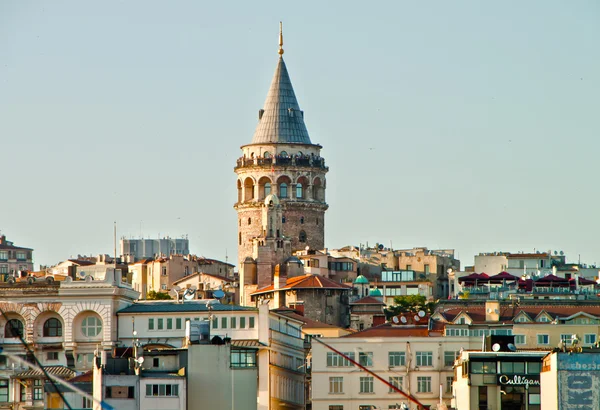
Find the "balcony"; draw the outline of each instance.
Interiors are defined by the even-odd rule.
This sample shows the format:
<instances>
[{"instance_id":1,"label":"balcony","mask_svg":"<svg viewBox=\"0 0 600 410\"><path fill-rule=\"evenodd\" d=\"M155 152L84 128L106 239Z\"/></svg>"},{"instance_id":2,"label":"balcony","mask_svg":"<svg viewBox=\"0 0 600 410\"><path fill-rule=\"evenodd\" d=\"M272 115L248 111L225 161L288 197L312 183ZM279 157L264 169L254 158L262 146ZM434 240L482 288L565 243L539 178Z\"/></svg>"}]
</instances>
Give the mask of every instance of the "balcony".
<instances>
[{"instance_id":1,"label":"balcony","mask_svg":"<svg viewBox=\"0 0 600 410\"><path fill-rule=\"evenodd\" d=\"M272 329L269 331L270 335L270 339L273 341L293 347L304 350L304 339L288 335Z\"/></svg>"},{"instance_id":2,"label":"balcony","mask_svg":"<svg viewBox=\"0 0 600 410\"><path fill-rule=\"evenodd\" d=\"M236 162L236 169L241 168L263 167L266 166L276 167L293 166L316 168L327 170L328 168L325 164L324 158L316 156L288 156L286 157L276 157L262 158L264 157L250 158L240 157Z\"/></svg>"}]
</instances>

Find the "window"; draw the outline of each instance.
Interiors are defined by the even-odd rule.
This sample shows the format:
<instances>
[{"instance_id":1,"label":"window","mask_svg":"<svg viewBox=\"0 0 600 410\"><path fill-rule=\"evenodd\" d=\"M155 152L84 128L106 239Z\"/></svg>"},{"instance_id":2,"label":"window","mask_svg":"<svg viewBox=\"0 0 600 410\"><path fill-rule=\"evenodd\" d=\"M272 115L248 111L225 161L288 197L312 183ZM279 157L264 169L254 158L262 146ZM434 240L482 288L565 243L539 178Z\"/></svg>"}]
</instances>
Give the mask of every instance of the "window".
<instances>
[{"instance_id":1,"label":"window","mask_svg":"<svg viewBox=\"0 0 600 410\"><path fill-rule=\"evenodd\" d=\"M5 326L5 338L11 338L22 337L23 335L23 324L20 320L16 319L12 319L8 320Z\"/></svg>"},{"instance_id":2,"label":"window","mask_svg":"<svg viewBox=\"0 0 600 410\"><path fill-rule=\"evenodd\" d=\"M284 215L282 218L282 223L286 223L286 219Z\"/></svg>"},{"instance_id":3,"label":"window","mask_svg":"<svg viewBox=\"0 0 600 410\"><path fill-rule=\"evenodd\" d=\"M403 378L399 376L392 376L394 377L389 377L389 382L390 384L398 389L402 390L403 380ZM397 391L391 387L389 389L389 393L397 393Z\"/></svg>"},{"instance_id":4,"label":"window","mask_svg":"<svg viewBox=\"0 0 600 410\"><path fill-rule=\"evenodd\" d=\"M430 266L429 264L425 264L424 267L424 272L425 274L429 274L430 272Z\"/></svg>"},{"instance_id":5,"label":"window","mask_svg":"<svg viewBox=\"0 0 600 410\"><path fill-rule=\"evenodd\" d=\"M231 349L231 367L235 368L239 368L256 367L256 351L252 349Z\"/></svg>"},{"instance_id":6,"label":"window","mask_svg":"<svg viewBox=\"0 0 600 410\"><path fill-rule=\"evenodd\" d=\"M406 267L405 271L406 270L410 270L408 271L412 270L412 266L411 264L407 264Z\"/></svg>"},{"instance_id":7,"label":"window","mask_svg":"<svg viewBox=\"0 0 600 410\"><path fill-rule=\"evenodd\" d=\"M431 377L417 377L417 391L420 393L430 393L431 391Z\"/></svg>"},{"instance_id":8,"label":"window","mask_svg":"<svg viewBox=\"0 0 600 410\"><path fill-rule=\"evenodd\" d=\"M94 354L92 353L78 353L77 356L77 367L82 367L84 368L91 367L94 359Z\"/></svg>"},{"instance_id":9,"label":"window","mask_svg":"<svg viewBox=\"0 0 600 410\"><path fill-rule=\"evenodd\" d=\"M366 367L371 366L373 366L373 353L371 352L359 352L359 364Z\"/></svg>"},{"instance_id":10,"label":"window","mask_svg":"<svg viewBox=\"0 0 600 410\"><path fill-rule=\"evenodd\" d=\"M19 383L20 397L20 402L26 402L27 400L27 387Z\"/></svg>"},{"instance_id":11,"label":"window","mask_svg":"<svg viewBox=\"0 0 600 410\"><path fill-rule=\"evenodd\" d=\"M162 276L167 276L167 269L166 267L162 267Z\"/></svg>"},{"instance_id":12,"label":"window","mask_svg":"<svg viewBox=\"0 0 600 410\"><path fill-rule=\"evenodd\" d=\"M339 394L343 393L343 377L329 377L329 393L332 394Z\"/></svg>"},{"instance_id":13,"label":"window","mask_svg":"<svg viewBox=\"0 0 600 410\"><path fill-rule=\"evenodd\" d=\"M540 374L541 372L541 363L539 362L527 362L527 374Z\"/></svg>"},{"instance_id":14,"label":"window","mask_svg":"<svg viewBox=\"0 0 600 410\"><path fill-rule=\"evenodd\" d=\"M161 287L162 290L167 290L167 284L162 284Z\"/></svg>"},{"instance_id":15,"label":"window","mask_svg":"<svg viewBox=\"0 0 600 410\"><path fill-rule=\"evenodd\" d=\"M227 329L228 325L227 327L227 319L229 318L225 317L222 317L221 320L221 329Z\"/></svg>"},{"instance_id":16,"label":"window","mask_svg":"<svg viewBox=\"0 0 600 410\"><path fill-rule=\"evenodd\" d=\"M496 372L496 362L471 362L471 373L476 374L495 374Z\"/></svg>"},{"instance_id":17,"label":"window","mask_svg":"<svg viewBox=\"0 0 600 410\"><path fill-rule=\"evenodd\" d=\"M246 317L240 317L240 327L241 329L245 329L246 327Z\"/></svg>"},{"instance_id":18,"label":"window","mask_svg":"<svg viewBox=\"0 0 600 410\"><path fill-rule=\"evenodd\" d=\"M302 184L298 183L296 185L296 198L298 198L302 199L303 197L303 188Z\"/></svg>"},{"instance_id":19,"label":"window","mask_svg":"<svg viewBox=\"0 0 600 410\"><path fill-rule=\"evenodd\" d=\"M359 392L362 393L373 393L373 377L368 376L366 377L360 377L360 388Z\"/></svg>"},{"instance_id":20,"label":"window","mask_svg":"<svg viewBox=\"0 0 600 410\"><path fill-rule=\"evenodd\" d=\"M447 376L446 379L446 393L452 393L453 376Z\"/></svg>"},{"instance_id":21,"label":"window","mask_svg":"<svg viewBox=\"0 0 600 410\"><path fill-rule=\"evenodd\" d=\"M46 337L61 337L62 335L62 326L61 322L57 319L56 318L52 318L47 320L44 324L43 329L43 336Z\"/></svg>"},{"instance_id":22,"label":"window","mask_svg":"<svg viewBox=\"0 0 600 410\"><path fill-rule=\"evenodd\" d=\"M548 316L544 315L538 317L537 322L547 323L551 321L551 320Z\"/></svg>"},{"instance_id":23,"label":"window","mask_svg":"<svg viewBox=\"0 0 600 410\"><path fill-rule=\"evenodd\" d=\"M8 259L8 252L6 251L0 251L0 260L5 261L9 260Z\"/></svg>"},{"instance_id":24,"label":"window","mask_svg":"<svg viewBox=\"0 0 600 410\"><path fill-rule=\"evenodd\" d=\"M167 330L172 330L173 325L173 321L172 318L167 318Z\"/></svg>"},{"instance_id":25,"label":"window","mask_svg":"<svg viewBox=\"0 0 600 410\"><path fill-rule=\"evenodd\" d=\"M86 397L83 397L82 400L82 409L92 409L93 404L92 400Z\"/></svg>"},{"instance_id":26,"label":"window","mask_svg":"<svg viewBox=\"0 0 600 410\"><path fill-rule=\"evenodd\" d=\"M549 344L549 335L547 334L538 334L537 337L537 343L542 345L546 345Z\"/></svg>"},{"instance_id":27,"label":"window","mask_svg":"<svg viewBox=\"0 0 600 410\"><path fill-rule=\"evenodd\" d=\"M526 335L515 335L515 344L522 345L526 344Z\"/></svg>"},{"instance_id":28,"label":"window","mask_svg":"<svg viewBox=\"0 0 600 410\"><path fill-rule=\"evenodd\" d=\"M349 367L353 366L351 362L340 355L334 352L327 352L327 367ZM346 356L353 360L356 358L353 352L341 352Z\"/></svg>"},{"instance_id":29,"label":"window","mask_svg":"<svg viewBox=\"0 0 600 410\"><path fill-rule=\"evenodd\" d=\"M525 374L525 362L501 362L501 372L507 374Z\"/></svg>"},{"instance_id":30,"label":"window","mask_svg":"<svg viewBox=\"0 0 600 410\"><path fill-rule=\"evenodd\" d=\"M301 232L300 230L299 237L299 242L306 242L306 232L302 230Z\"/></svg>"},{"instance_id":31,"label":"window","mask_svg":"<svg viewBox=\"0 0 600 410\"><path fill-rule=\"evenodd\" d=\"M421 352L417 351L416 354L416 365L419 366L432 366L432 352Z\"/></svg>"},{"instance_id":32,"label":"window","mask_svg":"<svg viewBox=\"0 0 600 410\"><path fill-rule=\"evenodd\" d=\"M250 317L249 320L249 328L254 328L255 326L255 317Z\"/></svg>"},{"instance_id":33,"label":"window","mask_svg":"<svg viewBox=\"0 0 600 410\"><path fill-rule=\"evenodd\" d=\"M8 402L9 387L9 383L8 379L0 379L0 402Z\"/></svg>"},{"instance_id":34,"label":"window","mask_svg":"<svg viewBox=\"0 0 600 410\"><path fill-rule=\"evenodd\" d=\"M230 323L231 325L230 327L233 329L237 328L237 318L235 317L231 317Z\"/></svg>"},{"instance_id":35,"label":"window","mask_svg":"<svg viewBox=\"0 0 600 410\"><path fill-rule=\"evenodd\" d=\"M302 215L300 218L300 224L304 224L304 218Z\"/></svg>"},{"instance_id":36,"label":"window","mask_svg":"<svg viewBox=\"0 0 600 410\"><path fill-rule=\"evenodd\" d=\"M176 329L178 329L178 330L182 328L182 319L180 318L176 318Z\"/></svg>"},{"instance_id":37,"label":"window","mask_svg":"<svg viewBox=\"0 0 600 410\"><path fill-rule=\"evenodd\" d=\"M33 399L35 401L43 400L43 395L42 380L34 380Z\"/></svg>"},{"instance_id":38,"label":"window","mask_svg":"<svg viewBox=\"0 0 600 410\"><path fill-rule=\"evenodd\" d=\"M87 337L94 337L100 334L102 327L102 321L98 318L94 316L90 316L85 318L84 317L81 327L83 335Z\"/></svg>"},{"instance_id":39,"label":"window","mask_svg":"<svg viewBox=\"0 0 600 410\"><path fill-rule=\"evenodd\" d=\"M0 265L0 273L8 273L8 266L6 265Z\"/></svg>"},{"instance_id":40,"label":"window","mask_svg":"<svg viewBox=\"0 0 600 410\"><path fill-rule=\"evenodd\" d=\"M271 183L267 182L264 186L264 195L265 197L271 194Z\"/></svg>"},{"instance_id":41,"label":"window","mask_svg":"<svg viewBox=\"0 0 600 410\"><path fill-rule=\"evenodd\" d=\"M213 317L212 322L212 327L213 329L217 329L218 327L218 317Z\"/></svg>"},{"instance_id":42,"label":"window","mask_svg":"<svg viewBox=\"0 0 600 410\"><path fill-rule=\"evenodd\" d=\"M279 193L281 198L287 198L288 194L288 187L286 183L281 183L279 189Z\"/></svg>"},{"instance_id":43,"label":"window","mask_svg":"<svg viewBox=\"0 0 600 410\"><path fill-rule=\"evenodd\" d=\"M16 259L19 260L24 260L26 259L26 255L25 252L17 252L16 255Z\"/></svg>"},{"instance_id":44,"label":"window","mask_svg":"<svg viewBox=\"0 0 600 410\"><path fill-rule=\"evenodd\" d=\"M163 396L171 397L178 396L179 385L175 384L146 384L146 396L152 396L159 397Z\"/></svg>"},{"instance_id":45,"label":"window","mask_svg":"<svg viewBox=\"0 0 600 410\"><path fill-rule=\"evenodd\" d=\"M162 318L158 318L157 321L157 329L159 330L163 330L164 326L164 319Z\"/></svg>"},{"instance_id":46,"label":"window","mask_svg":"<svg viewBox=\"0 0 600 410\"><path fill-rule=\"evenodd\" d=\"M445 351L444 354L444 366L447 367L451 367L454 365L454 361L457 356L457 352L453 351Z\"/></svg>"},{"instance_id":47,"label":"window","mask_svg":"<svg viewBox=\"0 0 600 410\"><path fill-rule=\"evenodd\" d=\"M148 329L150 330L154 330L154 318L149 318L148 321Z\"/></svg>"},{"instance_id":48,"label":"window","mask_svg":"<svg viewBox=\"0 0 600 410\"><path fill-rule=\"evenodd\" d=\"M328 409L331 410L344 410L343 405L329 405Z\"/></svg>"},{"instance_id":49,"label":"window","mask_svg":"<svg viewBox=\"0 0 600 410\"><path fill-rule=\"evenodd\" d=\"M46 355L46 360L49 361L55 361L59 360L59 352L47 352Z\"/></svg>"},{"instance_id":50,"label":"window","mask_svg":"<svg viewBox=\"0 0 600 410\"><path fill-rule=\"evenodd\" d=\"M390 367L406 366L405 365L405 361L406 357L405 352L389 352L388 355L388 363Z\"/></svg>"},{"instance_id":51,"label":"window","mask_svg":"<svg viewBox=\"0 0 600 410\"><path fill-rule=\"evenodd\" d=\"M573 339L573 336L576 336L572 334L561 334L561 341L566 344L571 344Z\"/></svg>"},{"instance_id":52,"label":"window","mask_svg":"<svg viewBox=\"0 0 600 410\"><path fill-rule=\"evenodd\" d=\"M597 335L595 334L585 334L584 337L584 344L592 344L596 343Z\"/></svg>"},{"instance_id":53,"label":"window","mask_svg":"<svg viewBox=\"0 0 600 410\"><path fill-rule=\"evenodd\" d=\"M122 399L135 398L135 386L105 386L105 398Z\"/></svg>"}]
</instances>

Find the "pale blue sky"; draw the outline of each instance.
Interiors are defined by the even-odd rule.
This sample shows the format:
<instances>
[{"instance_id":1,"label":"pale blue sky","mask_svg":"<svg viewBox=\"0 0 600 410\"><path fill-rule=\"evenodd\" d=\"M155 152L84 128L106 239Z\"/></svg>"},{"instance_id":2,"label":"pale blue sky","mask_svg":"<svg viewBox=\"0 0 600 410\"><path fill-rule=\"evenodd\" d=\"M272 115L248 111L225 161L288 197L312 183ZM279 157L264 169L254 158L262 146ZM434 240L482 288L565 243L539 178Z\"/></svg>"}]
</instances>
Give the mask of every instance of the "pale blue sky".
<instances>
[{"instance_id":1,"label":"pale blue sky","mask_svg":"<svg viewBox=\"0 0 600 410\"><path fill-rule=\"evenodd\" d=\"M570 260L600 263L598 206L600 53L600 4L596 1L563 1L313 2L96 1L0 1L0 149L4 186L0 201L0 229L19 245L34 247L36 264L53 264L77 254L112 253L113 220L118 221L118 235L147 236L188 234L193 253L235 261L236 251L235 177L233 167L242 145L250 141L276 65L278 21L284 20L285 58L313 142L322 144L329 171L327 185L326 246L381 242L396 248L418 246L456 248L464 265L472 263L474 254L485 251L564 250Z\"/></svg>"}]
</instances>

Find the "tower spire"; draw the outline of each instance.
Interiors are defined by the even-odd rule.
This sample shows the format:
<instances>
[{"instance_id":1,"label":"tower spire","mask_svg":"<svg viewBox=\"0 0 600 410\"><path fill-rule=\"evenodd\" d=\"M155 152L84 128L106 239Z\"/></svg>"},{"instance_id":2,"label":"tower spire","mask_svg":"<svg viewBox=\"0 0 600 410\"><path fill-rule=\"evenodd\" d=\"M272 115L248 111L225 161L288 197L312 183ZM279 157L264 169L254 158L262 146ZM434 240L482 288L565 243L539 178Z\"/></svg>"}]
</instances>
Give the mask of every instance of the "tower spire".
<instances>
[{"instance_id":1,"label":"tower spire","mask_svg":"<svg viewBox=\"0 0 600 410\"><path fill-rule=\"evenodd\" d=\"M282 22L280 21L279 40L279 48L278 53L281 57L284 53L283 46L283 41L282 26Z\"/></svg>"}]
</instances>

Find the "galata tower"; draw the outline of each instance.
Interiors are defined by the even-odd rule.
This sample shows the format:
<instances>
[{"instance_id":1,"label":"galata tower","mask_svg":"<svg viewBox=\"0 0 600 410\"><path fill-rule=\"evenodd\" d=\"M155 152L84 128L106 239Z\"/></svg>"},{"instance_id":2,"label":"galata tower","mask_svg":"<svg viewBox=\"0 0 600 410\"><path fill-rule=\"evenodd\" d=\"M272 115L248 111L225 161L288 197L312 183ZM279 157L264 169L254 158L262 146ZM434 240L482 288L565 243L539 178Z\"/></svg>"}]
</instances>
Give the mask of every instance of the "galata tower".
<instances>
[{"instance_id":1,"label":"galata tower","mask_svg":"<svg viewBox=\"0 0 600 410\"><path fill-rule=\"evenodd\" d=\"M283 56L283 37L280 29L279 40L279 56L275 72L263 108L258 111L258 123L251 143L241 146L242 154L234 169L237 176L237 201L234 206L238 216L238 268L249 257L256 258L254 244L256 238L267 237L280 238L291 244L291 252L309 247L313 249L324 249L325 212L328 208L325 198L326 181L325 176L328 171L324 159L320 154L322 146L311 142L305 123L305 116L297 101ZM264 221L265 200L270 194L278 199L280 221Z\"/></svg>"}]
</instances>

